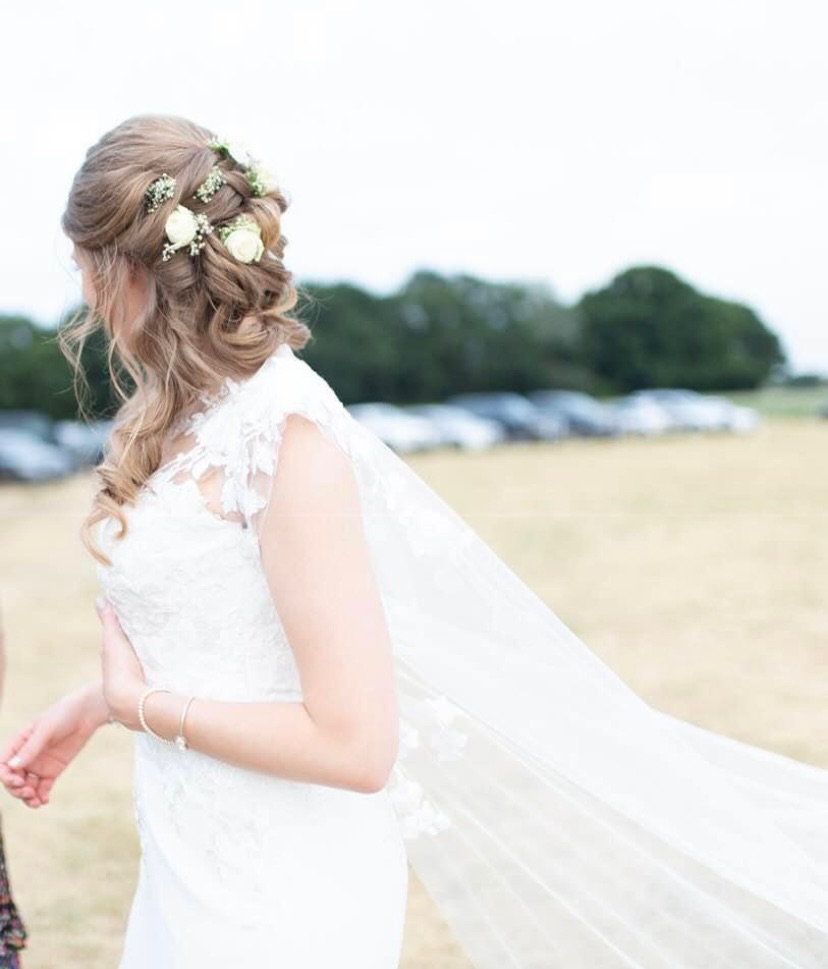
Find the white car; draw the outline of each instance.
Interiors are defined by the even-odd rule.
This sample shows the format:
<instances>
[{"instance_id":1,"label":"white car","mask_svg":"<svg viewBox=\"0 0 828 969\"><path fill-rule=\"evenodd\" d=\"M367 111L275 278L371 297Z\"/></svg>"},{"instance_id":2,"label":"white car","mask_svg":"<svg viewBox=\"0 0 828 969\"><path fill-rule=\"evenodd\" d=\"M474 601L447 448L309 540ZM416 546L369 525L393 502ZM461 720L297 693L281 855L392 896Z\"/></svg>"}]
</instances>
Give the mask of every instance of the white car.
<instances>
[{"instance_id":1,"label":"white car","mask_svg":"<svg viewBox=\"0 0 828 969\"><path fill-rule=\"evenodd\" d=\"M0 476L23 481L44 481L67 476L77 469L77 463L71 453L57 445L49 443L21 428L0 428Z\"/></svg>"},{"instance_id":2,"label":"white car","mask_svg":"<svg viewBox=\"0 0 828 969\"><path fill-rule=\"evenodd\" d=\"M759 412L753 408L742 405L738 405L724 397L714 396L709 396L705 398L711 406L719 408L722 429L740 433L749 432L755 429L762 422Z\"/></svg>"},{"instance_id":3,"label":"white car","mask_svg":"<svg viewBox=\"0 0 828 969\"><path fill-rule=\"evenodd\" d=\"M446 404L433 403L429 404L414 405L405 409L406 413L423 417L431 421L441 435L443 444L469 450L482 450L502 441L506 438L505 430L498 422L478 416L463 408Z\"/></svg>"},{"instance_id":4,"label":"white car","mask_svg":"<svg viewBox=\"0 0 828 969\"><path fill-rule=\"evenodd\" d=\"M400 453L425 450L441 446L442 436L430 421L423 417L408 414L396 405L384 402L362 402L346 406L347 410L353 417L379 437L387 446Z\"/></svg>"},{"instance_id":5,"label":"white car","mask_svg":"<svg viewBox=\"0 0 828 969\"><path fill-rule=\"evenodd\" d=\"M741 407L723 397L702 394L692 390L663 388L636 392L633 396L653 400L662 407L672 419L676 429L692 431L744 431L753 429L759 423L759 414L751 408Z\"/></svg>"},{"instance_id":6,"label":"white car","mask_svg":"<svg viewBox=\"0 0 828 969\"><path fill-rule=\"evenodd\" d=\"M54 438L59 445L73 454L81 464L88 465L96 464L102 459L104 446L111 427L112 421L101 421L90 424L83 421L73 420L58 420L54 428Z\"/></svg>"},{"instance_id":7,"label":"white car","mask_svg":"<svg viewBox=\"0 0 828 969\"><path fill-rule=\"evenodd\" d=\"M612 400L607 402L613 409L616 420L622 434L634 435L647 437L664 434L674 429L674 421L659 404L652 400L643 397L629 396Z\"/></svg>"}]
</instances>

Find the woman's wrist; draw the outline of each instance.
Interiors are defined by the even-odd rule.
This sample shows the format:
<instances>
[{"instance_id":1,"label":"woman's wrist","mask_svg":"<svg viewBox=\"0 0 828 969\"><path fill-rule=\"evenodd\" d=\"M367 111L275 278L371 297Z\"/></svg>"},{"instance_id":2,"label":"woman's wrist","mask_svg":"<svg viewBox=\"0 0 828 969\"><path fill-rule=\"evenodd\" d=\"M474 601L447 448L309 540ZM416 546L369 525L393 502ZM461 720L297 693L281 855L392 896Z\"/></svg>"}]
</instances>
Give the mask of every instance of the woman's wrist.
<instances>
[{"instance_id":1,"label":"woman's wrist","mask_svg":"<svg viewBox=\"0 0 828 969\"><path fill-rule=\"evenodd\" d=\"M110 710L103 693L103 685L101 680L96 680L77 690L76 695L82 705L84 718L92 732L110 721Z\"/></svg>"},{"instance_id":2,"label":"woman's wrist","mask_svg":"<svg viewBox=\"0 0 828 969\"><path fill-rule=\"evenodd\" d=\"M153 692L146 697L143 710L146 723L154 733L166 740L173 741L178 736L182 713L189 697L170 692Z\"/></svg>"}]
</instances>

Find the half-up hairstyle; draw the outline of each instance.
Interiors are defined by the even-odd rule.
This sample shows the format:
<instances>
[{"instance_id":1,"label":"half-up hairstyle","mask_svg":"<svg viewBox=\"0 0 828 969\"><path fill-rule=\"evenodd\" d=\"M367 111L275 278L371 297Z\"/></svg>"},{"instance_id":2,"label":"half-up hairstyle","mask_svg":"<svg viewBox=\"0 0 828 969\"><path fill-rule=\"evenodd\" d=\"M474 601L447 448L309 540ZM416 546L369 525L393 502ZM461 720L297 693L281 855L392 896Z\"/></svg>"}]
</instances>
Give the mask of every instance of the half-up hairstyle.
<instances>
[{"instance_id":1,"label":"half-up hairstyle","mask_svg":"<svg viewBox=\"0 0 828 969\"><path fill-rule=\"evenodd\" d=\"M135 115L108 132L90 148L72 184L60 225L89 271L95 300L59 330L58 343L73 368L76 393L83 409L81 387L88 386L79 361L87 338L100 327L108 338L107 367L113 388L121 401L103 459L95 470L101 485L80 531L83 544L100 563L112 564L92 539L92 526L110 514L120 521L119 539L127 533L127 522L120 506L134 501L142 485L161 463L163 442L178 419L202 393L217 389L227 377L242 379L254 373L282 342L301 350L312 336L307 325L290 314L300 295L281 259L288 239L281 233L281 217L289 205L283 193L271 184L264 193L254 193L246 171L235 159L208 146L214 132L186 119L167 115ZM215 231L205 236L203 249L193 257L185 247L163 261L166 219L179 203L216 225L246 215L258 223L265 252L258 262L245 263L234 259ZM135 272L146 277L147 299L134 321L124 321L125 287ZM146 196L148 187L165 172L176 180L173 194L151 211ZM224 182L205 202L194 195L216 164L221 170ZM126 370L135 388L128 394L120 378ZM129 339L124 338L124 323L129 324Z\"/></svg>"}]
</instances>

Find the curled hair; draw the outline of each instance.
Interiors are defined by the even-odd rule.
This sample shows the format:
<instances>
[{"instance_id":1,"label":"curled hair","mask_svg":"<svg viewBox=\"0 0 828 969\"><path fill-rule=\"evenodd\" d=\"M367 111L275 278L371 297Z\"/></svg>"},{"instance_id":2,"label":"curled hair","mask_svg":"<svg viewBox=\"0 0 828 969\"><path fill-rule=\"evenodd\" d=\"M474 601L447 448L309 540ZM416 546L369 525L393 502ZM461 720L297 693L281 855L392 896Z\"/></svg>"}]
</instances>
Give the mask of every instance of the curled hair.
<instances>
[{"instance_id":1,"label":"curled hair","mask_svg":"<svg viewBox=\"0 0 828 969\"><path fill-rule=\"evenodd\" d=\"M71 186L61 225L88 271L95 298L59 331L59 346L73 367L76 392L86 381L79 361L88 337L102 327L108 340L107 369L120 403L102 461L95 469L100 485L80 532L83 543L99 563L112 564L92 538L92 526L109 515L119 519L121 539L127 532L127 521L120 506L134 502L142 485L161 463L164 442L170 429L201 393L214 390L228 377L241 380L255 372L282 342L300 350L312 338L308 325L290 314L300 295L281 259L288 239L281 232L281 218L289 203L278 188L254 196L246 173L232 158L220 156L206 144L215 132L179 116L135 115L106 133L88 150ZM206 237L205 247L193 258L185 249L162 261L166 219L178 203L204 215L215 225L246 214L258 222L265 251L259 263L241 263L232 257L214 231ZM146 189L163 172L176 178L174 196L150 212L145 204ZM137 275L146 281L146 300L132 320L125 319L127 285ZM206 203L193 195L217 163L225 181ZM121 380L122 368L130 377L135 388L128 393Z\"/></svg>"}]
</instances>

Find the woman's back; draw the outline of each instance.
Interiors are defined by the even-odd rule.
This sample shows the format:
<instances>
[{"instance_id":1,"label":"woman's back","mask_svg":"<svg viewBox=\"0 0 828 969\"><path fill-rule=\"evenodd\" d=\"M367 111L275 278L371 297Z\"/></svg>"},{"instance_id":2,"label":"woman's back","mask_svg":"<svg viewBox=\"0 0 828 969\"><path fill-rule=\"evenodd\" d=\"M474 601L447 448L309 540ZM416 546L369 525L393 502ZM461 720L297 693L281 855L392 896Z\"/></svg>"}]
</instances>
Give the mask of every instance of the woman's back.
<instances>
[{"instance_id":1,"label":"woman's back","mask_svg":"<svg viewBox=\"0 0 828 969\"><path fill-rule=\"evenodd\" d=\"M238 767L194 750L181 751L145 733L137 733L134 796L142 850L141 875L132 909L121 969L144 969L149 964L198 969L231 965L324 965L384 969L397 964L402 938L408 880L407 857L399 824L387 790L369 793L289 780ZM145 670L147 683L198 697L230 701L303 700L297 666L267 584L254 522L267 501L285 413L304 412L347 447L349 415L323 379L282 345L253 376L240 383L228 381L220 397L186 422L194 443L160 468L145 484L134 507L126 509L129 528L124 540L112 541L113 518L100 522L99 538L113 565L98 565L99 578Z\"/></svg>"}]
</instances>

